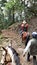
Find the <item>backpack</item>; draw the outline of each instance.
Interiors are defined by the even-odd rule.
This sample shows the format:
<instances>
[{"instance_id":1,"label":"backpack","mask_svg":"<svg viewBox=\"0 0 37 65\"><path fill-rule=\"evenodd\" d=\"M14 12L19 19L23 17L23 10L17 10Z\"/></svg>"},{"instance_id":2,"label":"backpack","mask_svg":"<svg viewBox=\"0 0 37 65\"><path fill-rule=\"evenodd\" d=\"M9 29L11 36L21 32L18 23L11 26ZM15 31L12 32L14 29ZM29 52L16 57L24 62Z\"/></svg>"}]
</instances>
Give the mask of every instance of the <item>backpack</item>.
<instances>
[{"instance_id":1,"label":"backpack","mask_svg":"<svg viewBox=\"0 0 37 65\"><path fill-rule=\"evenodd\" d=\"M34 55L33 56L37 55L37 39L33 38L33 41L31 42L30 51L30 55Z\"/></svg>"},{"instance_id":2,"label":"backpack","mask_svg":"<svg viewBox=\"0 0 37 65\"><path fill-rule=\"evenodd\" d=\"M33 32L32 35L33 38L37 39L37 32Z\"/></svg>"}]
</instances>

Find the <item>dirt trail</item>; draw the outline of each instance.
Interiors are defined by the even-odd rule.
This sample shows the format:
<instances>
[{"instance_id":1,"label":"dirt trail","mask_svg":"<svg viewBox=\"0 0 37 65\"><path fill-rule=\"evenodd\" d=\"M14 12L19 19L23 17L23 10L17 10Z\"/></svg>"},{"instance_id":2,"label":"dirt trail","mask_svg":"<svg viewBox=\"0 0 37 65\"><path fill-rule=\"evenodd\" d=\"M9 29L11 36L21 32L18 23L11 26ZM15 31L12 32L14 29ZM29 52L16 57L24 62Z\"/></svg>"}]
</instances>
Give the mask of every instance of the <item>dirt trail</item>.
<instances>
[{"instance_id":1,"label":"dirt trail","mask_svg":"<svg viewBox=\"0 0 37 65\"><path fill-rule=\"evenodd\" d=\"M2 34L3 36L9 38L7 39L12 40L12 47L16 49L16 51L21 55L19 56L20 58L21 65L33 65L32 62L33 64L32 59L31 57L31 61L29 62L26 61L26 55L24 58L22 55L21 48L24 48L25 44L24 46L24 42L23 44L21 41L20 35L19 35L14 31L6 30L1 31L4 32ZM7 46L5 45L9 43L4 43L3 41L3 46ZM18 50L20 47L20 51Z\"/></svg>"},{"instance_id":2,"label":"dirt trail","mask_svg":"<svg viewBox=\"0 0 37 65\"><path fill-rule=\"evenodd\" d=\"M2 34L4 38L4 39L3 44L0 45L5 46L10 43L4 43L7 39L8 41L11 40L12 40L12 47L16 49L16 50L20 55L20 59L21 65L33 65L33 60L31 55L30 60L30 62L27 62L26 57L27 56L23 57L21 51L21 49L19 52L18 48L21 48L19 49L24 48L25 47L24 43L21 42L21 38L19 34L14 30L17 30L13 27L17 24L10 26L9 29L5 30L2 30ZM37 32L37 17L36 20L30 20L33 22L30 22L30 24L29 31L31 35L33 29L34 32L36 30ZM36 21L36 22L35 23L35 21ZM16 28L17 28L17 27L16 26Z\"/></svg>"}]
</instances>

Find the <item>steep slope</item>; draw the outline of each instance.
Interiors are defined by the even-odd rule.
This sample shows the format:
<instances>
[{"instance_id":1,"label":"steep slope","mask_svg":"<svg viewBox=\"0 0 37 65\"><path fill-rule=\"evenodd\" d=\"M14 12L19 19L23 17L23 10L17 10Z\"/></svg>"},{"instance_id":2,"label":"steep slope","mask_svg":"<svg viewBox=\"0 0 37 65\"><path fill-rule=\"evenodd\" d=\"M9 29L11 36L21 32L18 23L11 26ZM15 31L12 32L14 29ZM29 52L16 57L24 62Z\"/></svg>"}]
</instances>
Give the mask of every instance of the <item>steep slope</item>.
<instances>
[{"instance_id":1,"label":"steep slope","mask_svg":"<svg viewBox=\"0 0 37 65\"><path fill-rule=\"evenodd\" d=\"M19 56L20 58L21 65L33 65L33 60L31 55L30 60L30 62L27 62L26 59L26 55L24 58L22 55L22 48L26 47L25 46L25 43L22 43L21 40L20 34L18 34L18 28L19 30L18 25L21 23L16 23L12 25L6 30L7 29L3 30L2 29L2 33L3 39L1 45L4 46L8 45L10 43L9 40L12 40L12 47L16 49L16 51L21 55ZM37 31L37 18L35 19L31 19L31 21L29 23L29 28L30 36L33 31ZM18 50L19 49L21 50Z\"/></svg>"}]
</instances>

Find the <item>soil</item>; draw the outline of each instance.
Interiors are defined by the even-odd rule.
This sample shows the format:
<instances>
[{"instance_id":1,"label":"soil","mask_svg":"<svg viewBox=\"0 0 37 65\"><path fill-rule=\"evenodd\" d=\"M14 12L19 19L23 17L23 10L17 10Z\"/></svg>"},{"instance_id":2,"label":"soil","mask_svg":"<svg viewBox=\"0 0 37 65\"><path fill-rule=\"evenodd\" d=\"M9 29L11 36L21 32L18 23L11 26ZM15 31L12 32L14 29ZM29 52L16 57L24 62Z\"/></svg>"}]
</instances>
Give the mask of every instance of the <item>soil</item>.
<instances>
[{"instance_id":1,"label":"soil","mask_svg":"<svg viewBox=\"0 0 37 65\"><path fill-rule=\"evenodd\" d=\"M22 49L26 48L25 47L25 43L22 43L21 37L19 33L18 32L18 25L21 23L17 24L19 23L14 23L16 24L11 25L8 29L2 30L2 34L3 38L1 45L0 43L0 48L1 50L1 46L5 46L4 47L8 45L9 45L10 42L8 41L12 40L12 46L15 50L16 48L16 50L19 54L21 65L33 65L33 57L31 55L30 59L30 63L29 61L28 63L26 57L27 59L27 53L24 58L23 56ZM37 18L33 19L35 18L31 19L31 21L29 23L29 30L28 31L30 32L30 36L33 31L37 31ZM0 50L0 61L1 59L2 52Z\"/></svg>"}]
</instances>

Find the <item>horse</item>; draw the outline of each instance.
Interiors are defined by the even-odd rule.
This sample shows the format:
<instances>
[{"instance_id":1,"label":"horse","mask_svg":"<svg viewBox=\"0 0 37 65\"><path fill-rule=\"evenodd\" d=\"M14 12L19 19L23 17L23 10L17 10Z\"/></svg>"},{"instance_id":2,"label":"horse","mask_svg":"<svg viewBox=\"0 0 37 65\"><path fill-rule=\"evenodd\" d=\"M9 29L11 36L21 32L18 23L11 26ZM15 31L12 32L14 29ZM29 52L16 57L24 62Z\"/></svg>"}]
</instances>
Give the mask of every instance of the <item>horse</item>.
<instances>
[{"instance_id":1,"label":"horse","mask_svg":"<svg viewBox=\"0 0 37 65\"><path fill-rule=\"evenodd\" d=\"M2 65L21 65L19 55L16 51L15 49L10 46L5 47L7 48L2 47L3 50L1 62Z\"/></svg>"},{"instance_id":2,"label":"horse","mask_svg":"<svg viewBox=\"0 0 37 65\"><path fill-rule=\"evenodd\" d=\"M25 41L25 47L30 39L30 35L29 32L24 32L26 31L22 32L22 42Z\"/></svg>"}]
</instances>

